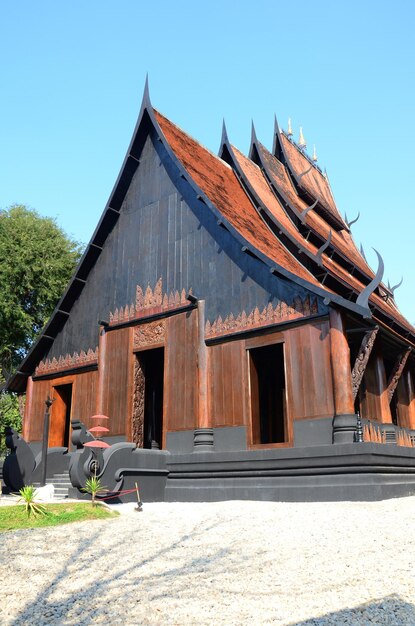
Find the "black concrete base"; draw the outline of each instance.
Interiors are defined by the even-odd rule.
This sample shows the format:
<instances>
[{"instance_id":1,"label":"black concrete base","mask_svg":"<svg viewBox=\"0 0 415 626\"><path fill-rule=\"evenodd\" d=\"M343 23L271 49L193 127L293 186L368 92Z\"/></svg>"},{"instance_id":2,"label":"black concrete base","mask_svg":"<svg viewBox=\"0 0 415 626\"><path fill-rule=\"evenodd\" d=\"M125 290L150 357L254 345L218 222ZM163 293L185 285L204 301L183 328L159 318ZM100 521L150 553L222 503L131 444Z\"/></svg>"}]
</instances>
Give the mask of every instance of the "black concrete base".
<instances>
[{"instance_id":1,"label":"black concrete base","mask_svg":"<svg viewBox=\"0 0 415 626\"><path fill-rule=\"evenodd\" d=\"M172 433L167 438L170 450L158 450L136 449L135 444L119 442L102 452L102 470L100 476L102 484L113 493L132 490L130 494L117 495L110 502L136 501L135 484L138 483L141 501L208 501L231 500L311 501L372 500L415 495L415 448L402 447L392 443L381 444L369 443L342 443L330 444L328 440L332 420L325 418L315 422L302 424L295 432L297 447L264 449L246 449L246 430L242 427ZM84 499L90 498L80 490L89 474L88 461L91 450L82 447L75 453L62 456L71 458L70 476L74 487L69 496ZM336 435L350 439L356 424L356 416L335 416ZM314 444L324 435L325 446ZM202 445L194 447L194 436ZM307 438L315 445L304 445ZM387 425L391 434L395 427Z\"/></svg>"},{"instance_id":2,"label":"black concrete base","mask_svg":"<svg viewBox=\"0 0 415 626\"><path fill-rule=\"evenodd\" d=\"M172 457L168 460L167 467L169 471L165 495L166 501L212 501L236 499L283 501L327 501L358 500L369 501L415 494L415 450L389 445L368 443L364 444L344 444L297 449L255 450L238 453L196 455L184 455Z\"/></svg>"}]
</instances>

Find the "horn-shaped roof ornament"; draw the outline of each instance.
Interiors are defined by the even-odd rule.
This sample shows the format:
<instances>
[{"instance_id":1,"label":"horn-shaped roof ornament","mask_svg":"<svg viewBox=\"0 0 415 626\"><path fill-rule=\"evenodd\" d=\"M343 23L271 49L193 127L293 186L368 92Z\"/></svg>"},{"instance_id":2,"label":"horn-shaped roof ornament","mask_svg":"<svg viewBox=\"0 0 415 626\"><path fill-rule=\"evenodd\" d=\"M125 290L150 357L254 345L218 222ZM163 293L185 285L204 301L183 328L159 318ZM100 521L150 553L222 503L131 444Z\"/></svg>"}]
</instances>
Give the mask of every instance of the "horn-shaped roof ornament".
<instances>
[{"instance_id":1,"label":"horn-shaped roof ornament","mask_svg":"<svg viewBox=\"0 0 415 626\"><path fill-rule=\"evenodd\" d=\"M377 250L373 248L378 258L378 268L376 274L373 279L362 291L359 295L356 301L356 304L370 311L369 306L369 297L381 283L384 271L384 264L383 260L381 256Z\"/></svg>"},{"instance_id":2,"label":"horn-shaped roof ornament","mask_svg":"<svg viewBox=\"0 0 415 626\"><path fill-rule=\"evenodd\" d=\"M302 127L300 127L300 131L298 145L301 151L305 151L307 144L305 139L303 133Z\"/></svg>"},{"instance_id":3,"label":"horn-shaped roof ornament","mask_svg":"<svg viewBox=\"0 0 415 626\"><path fill-rule=\"evenodd\" d=\"M301 214L300 217L302 223L304 224L306 220L306 217L309 211L313 210L317 205L320 199L320 196L318 196L314 203L306 208Z\"/></svg>"},{"instance_id":4,"label":"horn-shaped roof ornament","mask_svg":"<svg viewBox=\"0 0 415 626\"><path fill-rule=\"evenodd\" d=\"M318 160L317 154L316 151L316 147L314 143L313 150L312 161L316 163Z\"/></svg>"},{"instance_id":5,"label":"horn-shaped roof ornament","mask_svg":"<svg viewBox=\"0 0 415 626\"><path fill-rule=\"evenodd\" d=\"M350 221L348 221L347 215L345 212L345 221L347 225L347 226L350 230L351 225L357 222L360 217L360 212L359 212L356 218Z\"/></svg>"},{"instance_id":6,"label":"horn-shaped roof ornament","mask_svg":"<svg viewBox=\"0 0 415 626\"><path fill-rule=\"evenodd\" d=\"M288 118L288 125L287 136L291 139L292 135L293 137L293 132L291 122L291 118Z\"/></svg>"},{"instance_id":7,"label":"horn-shaped roof ornament","mask_svg":"<svg viewBox=\"0 0 415 626\"><path fill-rule=\"evenodd\" d=\"M388 286L392 294L392 297L394 297L394 293L396 289L397 289L402 285L403 281L403 275L399 283L397 283L394 287L390 287L389 283L388 281Z\"/></svg>"},{"instance_id":8,"label":"horn-shaped roof ornament","mask_svg":"<svg viewBox=\"0 0 415 626\"><path fill-rule=\"evenodd\" d=\"M311 171L313 168L313 166L311 164L306 170L301 173L297 175L297 177L298 183L301 179L301 178Z\"/></svg>"},{"instance_id":9,"label":"horn-shaped roof ornament","mask_svg":"<svg viewBox=\"0 0 415 626\"><path fill-rule=\"evenodd\" d=\"M360 252L367 264L367 261L363 246L364 245L360 244Z\"/></svg>"},{"instance_id":10,"label":"horn-shaped roof ornament","mask_svg":"<svg viewBox=\"0 0 415 626\"><path fill-rule=\"evenodd\" d=\"M323 252L327 249L331 242L332 235L332 231L330 228L329 234L327 240L319 249L316 254L316 257L318 265L321 266L322 264L322 256Z\"/></svg>"}]
</instances>

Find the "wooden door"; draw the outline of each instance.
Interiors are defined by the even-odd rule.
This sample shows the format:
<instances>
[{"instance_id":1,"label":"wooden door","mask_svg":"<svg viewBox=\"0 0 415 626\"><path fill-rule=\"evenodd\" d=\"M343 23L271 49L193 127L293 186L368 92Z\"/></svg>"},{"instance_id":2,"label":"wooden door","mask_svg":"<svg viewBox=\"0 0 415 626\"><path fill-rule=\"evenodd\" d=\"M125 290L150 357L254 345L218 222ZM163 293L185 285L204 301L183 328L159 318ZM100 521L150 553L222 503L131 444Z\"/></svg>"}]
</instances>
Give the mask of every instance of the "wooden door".
<instances>
[{"instance_id":1,"label":"wooden door","mask_svg":"<svg viewBox=\"0 0 415 626\"><path fill-rule=\"evenodd\" d=\"M48 447L62 446L69 447L70 443L70 427L72 396L72 384L66 384L53 387L53 395L54 401L52 405L50 423Z\"/></svg>"}]
</instances>

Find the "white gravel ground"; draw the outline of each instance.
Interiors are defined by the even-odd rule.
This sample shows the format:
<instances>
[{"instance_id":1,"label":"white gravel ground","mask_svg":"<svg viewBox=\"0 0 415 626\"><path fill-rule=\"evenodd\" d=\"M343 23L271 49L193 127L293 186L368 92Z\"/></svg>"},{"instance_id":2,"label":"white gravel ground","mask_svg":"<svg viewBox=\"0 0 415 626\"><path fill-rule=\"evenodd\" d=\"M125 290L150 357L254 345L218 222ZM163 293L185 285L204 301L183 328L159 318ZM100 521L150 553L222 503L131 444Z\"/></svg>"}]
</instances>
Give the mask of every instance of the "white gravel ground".
<instances>
[{"instance_id":1,"label":"white gravel ground","mask_svg":"<svg viewBox=\"0 0 415 626\"><path fill-rule=\"evenodd\" d=\"M239 501L208 504L178 503L145 504L142 514L135 512L132 505L122 505L122 516L116 519L42 529L15 531L1 535L0 591L1 595L0 620L1 625L90 625L94 624L155 625L294 625L415 625L415 497L372 503L282 503Z\"/></svg>"}]
</instances>

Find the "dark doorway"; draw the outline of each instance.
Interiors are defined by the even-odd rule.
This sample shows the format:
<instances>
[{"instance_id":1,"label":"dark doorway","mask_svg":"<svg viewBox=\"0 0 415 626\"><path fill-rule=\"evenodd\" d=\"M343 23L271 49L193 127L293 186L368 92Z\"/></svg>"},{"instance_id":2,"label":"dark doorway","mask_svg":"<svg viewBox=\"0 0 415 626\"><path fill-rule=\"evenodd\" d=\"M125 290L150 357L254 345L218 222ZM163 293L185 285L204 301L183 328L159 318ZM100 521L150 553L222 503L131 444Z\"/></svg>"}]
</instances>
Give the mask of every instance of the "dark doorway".
<instances>
[{"instance_id":1,"label":"dark doorway","mask_svg":"<svg viewBox=\"0 0 415 626\"><path fill-rule=\"evenodd\" d=\"M163 431L163 402L164 380L164 347L139 352L136 356L136 362L133 421L133 438L139 447L150 448L161 448Z\"/></svg>"},{"instance_id":2,"label":"dark doorway","mask_svg":"<svg viewBox=\"0 0 415 626\"><path fill-rule=\"evenodd\" d=\"M54 401L52 405L51 417L49 435L49 447L59 446L70 447L70 427L72 396L72 384L54 386L53 395Z\"/></svg>"},{"instance_id":3,"label":"dark doorway","mask_svg":"<svg viewBox=\"0 0 415 626\"><path fill-rule=\"evenodd\" d=\"M253 444L283 443L287 441L287 434L285 408L285 384L283 343L272 345L249 350L250 364L251 401Z\"/></svg>"}]
</instances>

